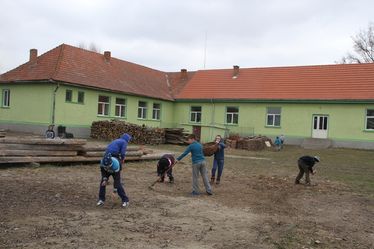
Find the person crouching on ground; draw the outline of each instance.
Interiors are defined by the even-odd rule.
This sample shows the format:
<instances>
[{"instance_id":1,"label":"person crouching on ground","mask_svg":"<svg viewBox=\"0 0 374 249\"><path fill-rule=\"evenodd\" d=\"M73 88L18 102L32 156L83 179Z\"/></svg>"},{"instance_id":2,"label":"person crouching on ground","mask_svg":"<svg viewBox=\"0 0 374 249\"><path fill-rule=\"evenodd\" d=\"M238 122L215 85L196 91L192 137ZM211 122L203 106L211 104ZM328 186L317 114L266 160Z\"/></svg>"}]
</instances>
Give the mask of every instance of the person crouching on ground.
<instances>
[{"instance_id":1,"label":"person crouching on ground","mask_svg":"<svg viewBox=\"0 0 374 249\"><path fill-rule=\"evenodd\" d=\"M176 161L173 155L169 154L164 154L158 162L157 167L157 173L160 178L160 182L164 182L165 175L167 175L169 179L169 183L173 183L174 182L174 178L172 174L172 168Z\"/></svg>"},{"instance_id":2,"label":"person crouching on ground","mask_svg":"<svg viewBox=\"0 0 374 249\"><path fill-rule=\"evenodd\" d=\"M299 173L296 178L295 180L295 184L300 184L300 180L303 176L305 172L305 184L307 185L311 185L311 183L309 174L310 172L313 176L316 172L313 168L315 164L316 163L320 162L320 158L317 156L312 157L310 156L303 156L298 159L298 163Z\"/></svg>"},{"instance_id":3,"label":"person crouching on ground","mask_svg":"<svg viewBox=\"0 0 374 249\"><path fill-rule=\"evenodd\" d=\"M129 199L126 194L121 182L121 177L122 163L124 163L125 155L128 143L131 139L131 136L125 132L120 138L113 141L109 144L107 148L104 156L100 163L101 175L102 176L100 184L99 195L99 200L97 204L99 206L103 205L105 201L106 186L108 182L110 176L112 176L114 180L114 192L117 192L120 197L122 201L122 207L127 207L129 204ZM118 163L118 168L116 167Z\"/></svg>"},{"instance_id":4,"label":"person crouching on ground","mask_svg":"<svg viewBox=\"0 0 374 249\"><path fill-rule=\"evenodd\" d=\"M203 149L202 145L198 142L197 143L196 138L194 134L192 134L188 136L188 141L189 145L186 149L177 159L177 161L179 161L183 159L187 154L191 153L192 161L192 195L199 195L200 193L198 182L199 173L200 174L201 174L206 191L207 195L211 195L213 194L211 188L208 178L207 174L206 163L205 158L203 154Z\"/></svg>"},{"instance_id":5,"label":"person crouching on ground","mask_svg":"<svg viewBox=\"0 0 374 249\"><path fill-rule=\"evenodd\" d=\"M215 177L217 168L218 168L218 172L216 182L216 184L220 184L221 177L223 172L224 164L224 150L226 147L221 136L219 135L217 135L215 139L215 141L218 145L218 150L214 153L213 168L212 166L211 177L211 183L213 184L215 181Z\"/></svg>"}]
</instances>

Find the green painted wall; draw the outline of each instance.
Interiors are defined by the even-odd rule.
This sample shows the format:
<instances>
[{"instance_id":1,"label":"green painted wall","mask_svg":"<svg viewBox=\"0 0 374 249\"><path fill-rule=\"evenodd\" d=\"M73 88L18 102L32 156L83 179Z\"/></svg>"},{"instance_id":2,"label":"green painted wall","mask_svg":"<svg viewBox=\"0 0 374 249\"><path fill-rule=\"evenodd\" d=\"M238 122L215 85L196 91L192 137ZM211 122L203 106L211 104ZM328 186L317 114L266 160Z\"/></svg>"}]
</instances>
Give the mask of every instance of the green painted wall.
<instances>
[{"instance_id":1,"label":"green painted wall","mask_svg":"<svg viewBox=\"0 0 374 249\"><path fill-rule=\"evenodd\" d=\"M144 124L151 127L162 127L173 123L173 103L169 101L163 101L149 98L145 98L128 95L114 93L76 87L61 85L57 91L56 102L56 124L60 124L65 126L82 127L90 127L93 121L117 119L140 125ZM99 95L107 96L110 98L109 111L109 115L103 116L98 115L98 101ZM126 100L126 114L124 118L115 117L115 104L116 98L122 98ZM143 101L147 103L147 119L137 119L138 111L138 101ZM159 103L161 106L160 116L161 115L160 120L153 120L152 115L153 103ZM66 90L72 90L72 102L66 102L65 100ZM78 91L84 92L84 103L82 104L78 103Z\"/></svg>"},{"instance_id":2,"label":"green painted wall","mask_svg":"<svg viewBox=\"0 0 374 249\"><path fill-rule=\"evenodd\" d=\"M369 141L374 141L374 132L370 131L365 131L365 115L366 109L374 109L374 104L364 104L291 104L283 103L279 104L269 103L201 103L193 103L179 102L175 104L175 117L185 129L192 131L192 125L202 125L201 140L203 142L212 141L216 134L223 134L224 130L220 129L225 127L229 129L228 133L238 133L242 135L251 135L249 134L273 136L284 134L288 137L302 138L312 136L312 118L314 114L329 115L329 121L328 138L336 140ZM266 116L268 107L281 107L281 123L280 127L266 127ZM226 106L239 107L239 120L238 125L226 125ZM198 106L202 106L202 119L201 124L195 124L190 122L190 105Z\"/></svg>"},{"instance_id":3,"label":"green painted wall","mask_svg":"<svg viewBox=\"0 0 374 249\"><path fill-rule=\"evenodd\" d=\"M260 135L274 136L283 134L287 137L302 138L312 136L312 118L314 114L328 115L329 121L328 138L335 140L365 141L374 142L374 131L365 131L365 115L366 109L374 109L374 104L326 104L312 103L308 104L292 103L271 103L221 102L217 103L197 102L173 102L120 94L79 87L60 84L56 94L56 101L55 124L73 127L90 127L93 121L102 120L118 119L115 115L115 97L126 99L126 117L120 119L131 123L156 127L182 127L191 133L194 126L201 126L201 142L212 141L217 134L226 135L230 133L238 133L242 135ZM52 113L53 93L57 85L49 83L42 83L38 84L0 84L0 93L4 89L9 89L11 93L10 108L0 107L0 123L15 124L33 124L46 126L52 122ZM281 127L266 127L266 115L268 107L281 107ZM110 97L110 109L108 117L98 116L98 95L104 95ZM239 123L235 125L226 125L226 109L229 106L239 107ZM190 106L202 106L202 118L201 123L190 123ZM148 107L146 119L138 119L138 101L145 101ZM152 111L153 103L159 103L161 107L161 120L152 120ZM65 102L66 90L72 90L72 102ZM84 104L78 103L78 91L84 92Z\"/></svg>"},{"instance_id":4,"label":"green painted wall","mask_svg":"<svg viewBox=\"0 0 374 249\"><path fill-rule=\"evenodd\" d=\"M0 97L1 101L0 114L0 122L3 123L31 124L46 125L50 124L51 120L52 106L52 94L54 89L53 86L47 83L48 84L14 84L10 85L2 84L0 86ZM2 96L3 89L10 89L10 107L3 108L2 105L3 101Z\"/></svg>"}]
</instances>

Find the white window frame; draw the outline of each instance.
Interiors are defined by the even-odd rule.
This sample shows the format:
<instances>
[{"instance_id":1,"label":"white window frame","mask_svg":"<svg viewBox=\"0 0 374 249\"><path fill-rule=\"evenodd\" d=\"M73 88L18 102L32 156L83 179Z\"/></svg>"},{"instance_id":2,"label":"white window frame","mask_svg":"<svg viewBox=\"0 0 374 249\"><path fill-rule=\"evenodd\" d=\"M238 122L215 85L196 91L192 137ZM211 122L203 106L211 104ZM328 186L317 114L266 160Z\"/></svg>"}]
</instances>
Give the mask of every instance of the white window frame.
<instances>
[{"instance_id":1,"label":"white window frame","mask_svg":"<svg viewBox=\"0 0 374 249\"><path fill-rule=\"evenodd\" d=\"M201 123L202 113L202 107L200 106L191 106L190 109L190 122L197 123ZM193 110L193 108L200 108L200 111Z\"/></svg>"},{"instance_id":2,"label":"white window frame","mask_svg":"<svg viewBox=\"0 0 374 249\"><path fill-rule=\"evenodd\" d=\"M4 107L10 107L10 89L3 89L2 94L2 100L3 98L2 105Z\"/></svg>"},{"instance_id":3,"label":"white window frame","mask_svg":"<svg viewBox=\"0 0 374 249\"><path fill-rule=\"evenodd\" d=\"M160 120L161 106L161 104L159 103L153 103L152 119L155 120ZM155 105L158 105L158 108L155 107Z\"/></svg>"},{"instance_id":4,"label":"white window frame","mask_svg":"<svg viewBox=\"0 0 374 249\"><path fill-rule=\"evenodd\" d=\"M227 106L226 109L226 124L235 125L237 125L239 121L239 107L231 106ZM238 110L234 112L235 111L228 111L229 108L235 108ZM236 123L235 120L235 116L236 118Z\"/></svg>"},{"instance_id":5,"label":"white window frame","mask_svg":"<svg viewBox=\"0 0 374 249\"><path fill-rule=\"evenodd\" d=\"M110 97L108 96L103 95L99 95L98 100L98 116L109 116ZM108 102L100 101L100 97L103 97L108 98Z\"/></svg>"},{"instance_id":6,"label":"white window frame","mask_svg":"<svg viewBox=\"0 0 374 249\"><path fill-rule=\"evenodd\" d=\"M126 115L126 99L124 98L116 98L115 107L115 117L117 117L124 118ZM121 104L117 103L117 100L123 100L123 103L125 104Z\"/></svg>"},{"instance_id":7,"label":"white window frame","mask_svg":"<svg viewBox=\"0 0 374 249\"><path fill-rule=\"evenodd\" d=\"M267 107L266 122L266 126L271 127L280 127L281 125L281 107ZM276 113L271 110L272 109L279 109L279 113ZM273 118L271 123L269 123L269 117ZM277 116L280 124L276 124ZM272 113L269 112L272 111Z\"/></svg>"},{"instance_id":8,"label":"white window frame","mask_svg":"<svg viewBox=\"0 0 374 249\"><path fill-rule=\"evenodd\" d=\"M65 93L65 101L68 102L72 102L73 98L73 90L69 89L67 89ZM67 100L68 93L70 93L70 100Z\"/></svg>"},{"instance_id":9,"label":"white window frame","mask_svg":"<svg viewBox=\"0 0 374 249\"><path fill-rule=\"evenodd\" d=\"M84 104L85 96L85 92L83 91L78 91L77 102L77 103L82 104ZM81 95L83 99L82 100L81 102L79 98L80 94Z\"/></svg>"},{"instance_id":10,"label":"white window frame","mask_svg":"<svg viewBox=\"0 0 374 249\"><path fill-rule=\"evenodd\" d=\"M368 128L368 119L374 119L374 108L372 109L368 109L366 110L365 127L366 130L370 130L370 131L374 130L374 126L373 128ZM368 113L369 111L373 112L373 114L369 116Z\"/></svg>"},{"instance_id":11,"label":"white window frame","mask_svg":"<svg viewBox=\"0 0 374 249\"><path fill-rule=\"evenodd\" d=\"M143 101L139 101L138 104L138 119L146 119L147 117L147 102ZM141 103L143 103L146 105L144 106L140 106Z\"/></svg>"}]
</instances>

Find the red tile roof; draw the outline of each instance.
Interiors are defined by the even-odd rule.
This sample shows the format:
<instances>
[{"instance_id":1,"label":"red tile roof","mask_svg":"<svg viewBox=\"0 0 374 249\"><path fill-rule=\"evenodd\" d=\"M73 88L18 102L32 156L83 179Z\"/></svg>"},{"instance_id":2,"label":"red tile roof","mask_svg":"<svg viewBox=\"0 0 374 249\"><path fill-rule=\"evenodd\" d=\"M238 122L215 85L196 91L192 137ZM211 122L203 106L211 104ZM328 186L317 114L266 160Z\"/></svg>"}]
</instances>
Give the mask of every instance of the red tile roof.
<instances>
[{"instance_id":1,"label":"red tile roof","mask_svg":"<svg viewBox=\"0 0 374 249\"><path fill-rule=\"evenodd\" d=\"M194 76L180 93L176 97L176 99L228 99L263 100L369 100L374 101L374 63L367 64L339 64L333 65L311 66L282 67L264 68L252 68L240 69L238 77L234 80L233 76L233 69L211 70L207 70L197 71Z\"/></svg>"},{"instance_id":2,"label":"red tile roof","mask_svg":"<svg viewBox=\"0 0 374 249\"><path fill-rule=\"evenodd\" d=\"M170 90L167 81L167 73L152 69L136 64L114 58L110 58L109 62L105 61L104 56L105 55L63 44L55 48L38 57L36 63L28 62L0 76L0 82L18 82L25 81L52 80L109 90L167 100L173 100L172 92ZM174 83L178 86L178 81Z\"/></svg>"}]
</instances>

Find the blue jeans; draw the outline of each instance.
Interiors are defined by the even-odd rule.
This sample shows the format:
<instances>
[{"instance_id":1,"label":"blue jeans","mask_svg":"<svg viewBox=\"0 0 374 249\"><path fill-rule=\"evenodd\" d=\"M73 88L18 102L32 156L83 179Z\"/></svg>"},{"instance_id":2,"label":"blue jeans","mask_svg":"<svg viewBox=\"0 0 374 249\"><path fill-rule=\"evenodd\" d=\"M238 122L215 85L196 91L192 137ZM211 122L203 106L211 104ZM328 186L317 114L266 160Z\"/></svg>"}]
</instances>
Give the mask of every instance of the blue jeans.
<instances>
[{"instance_id":1,"label":"blue jeans","mask_svg":"<svg viewBox=\"0 0 374 249\"><path fill-rule=\"evenodd\" d=\"M224 159L214 159L213 164L213 166L211 174L212 178L214 177L215 179L215 176L217 168L218 168L218 171L217 180L221 180L220 179L222 175L224 164Z\"/></svg>"},{"instance_id":2,"label":"blue jeans","mask_svg":"<svg viewBox=\"0 0 374 249\"><path fill-rule=\"evenodd\" d=\"M106 172L103 168L101 168L101 172L102 178L100 184L99 195L99 199L105 202L106 186L102 186L104 179L105 178L109 179L110 176L112 176L114 180L114 188L117 189L117 192L123 202L128 202L129 200L121 183L121 181L120 170L119 172L111 173Z\"/></svg>"}]
</instances>

